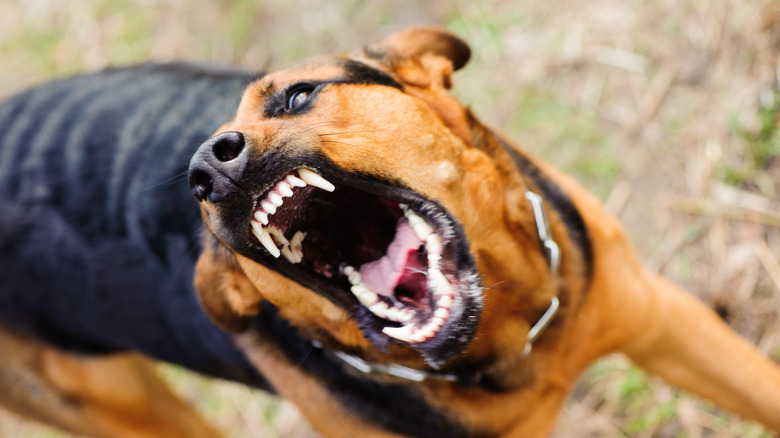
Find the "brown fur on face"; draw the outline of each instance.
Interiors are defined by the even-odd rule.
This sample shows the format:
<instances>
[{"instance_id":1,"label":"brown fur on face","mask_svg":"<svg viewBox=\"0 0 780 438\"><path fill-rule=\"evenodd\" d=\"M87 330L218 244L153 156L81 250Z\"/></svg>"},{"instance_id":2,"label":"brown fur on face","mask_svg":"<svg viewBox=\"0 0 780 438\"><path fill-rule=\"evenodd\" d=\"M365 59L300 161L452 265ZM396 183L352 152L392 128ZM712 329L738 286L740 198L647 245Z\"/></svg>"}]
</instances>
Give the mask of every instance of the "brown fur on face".
<instances>
[{"instance_id":1,"label":"brown fur on face","mask_svg":"<svg viewBox=\"0 0 780 438\"><path fill-rule=\"evenodd\" d=\"M743 342L706 308L672 285L641 268L619 224L596 200L566 175L516 149L486 127L448 93L452 73L468 60L468 47L445 31L420 28L401 32L357 54L320 57L260 79L246 90L235 118L218 132L240 132L246 141L250 164L260 179L275 170L264 163L309 159L325 161L339 170L380 180L415 192L441 205L461 225L484 288L476 333L460 354L426 360L451 373L478 374L488 384L468 386L450 382L426 381L415 385L421 400L474 434L518 436L544 436L552 429L557 412L578 375L598 356L621 350L650 371L741 414L780 430L780 371ZM393 341L389 349L370 341L356 319L354 306L320 291L315 291L274 270L284 266L244 243L246 231L230 225L234 216L248 213L203 201L203 216L215 238L235 252L234 257L218 257L217 251L205 250L198 267L197 285L204 307L224 327L238 331L246 327L248 317L260 313L264 299L305 338L319 340L330 349L348 351L369 361L425 368L424 351ZM248 333L242 345L276 388L299 404L315 424L328 424L327 414L317 414L317 406L331 398L315 382L282 355ZM529 190L545 195L552 236L561 249L560 271L552 272L540 242L532 209L524 195ZM305 112L272 114L273 97L297 84L326 82ZM523 352L529 331L555 296L564 303L552 326L541 337L528 358ZM378 70L393 81L371 77L382 84L351 79L352 62ZM368 428L382 436L382 430L348 419L362 433ZM585 237L577 235L578 227L585 229Z\"/></svg>"}]
</instances>

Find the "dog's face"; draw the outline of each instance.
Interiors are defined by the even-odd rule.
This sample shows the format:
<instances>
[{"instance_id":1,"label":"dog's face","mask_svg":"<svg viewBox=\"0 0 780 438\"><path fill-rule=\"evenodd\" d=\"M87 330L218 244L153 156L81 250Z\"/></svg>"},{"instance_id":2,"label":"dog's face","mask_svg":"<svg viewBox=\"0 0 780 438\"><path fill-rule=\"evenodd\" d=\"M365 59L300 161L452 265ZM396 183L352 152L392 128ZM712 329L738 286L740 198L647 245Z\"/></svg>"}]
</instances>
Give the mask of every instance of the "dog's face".
<instances>
[{"instance_id":1,"label":"dog's face","mask_svg":"<svg viewBox=\"0 0 780 438\"><path fill-rule=\"evenodd\" d=\"M190 183L201 204L206 225L219 242L233 252L238 265L224 271L248 280L215 280L214 255L207 252L209 267L199 265L198 288L216 288L228 295L227 302L269 300L294 325L333 337L341 345L389 351L391 345L410 346L432 364L439 364L468 345L478 327L483 305L482 277L491 283L506 277L493 261L512 256L522 263L525 253L517 241L506 199L516 181L508 181L507 172L484 150L474 147L468 111L446 93L453 68L460 68L468 58L468 46L449 34L431 30L416 30L398 34L359 54L315 58L290 69L270 74L252 84L246 91L234 120L228 123L194 155L190 171Z\"/></svg>"}]
</instances>

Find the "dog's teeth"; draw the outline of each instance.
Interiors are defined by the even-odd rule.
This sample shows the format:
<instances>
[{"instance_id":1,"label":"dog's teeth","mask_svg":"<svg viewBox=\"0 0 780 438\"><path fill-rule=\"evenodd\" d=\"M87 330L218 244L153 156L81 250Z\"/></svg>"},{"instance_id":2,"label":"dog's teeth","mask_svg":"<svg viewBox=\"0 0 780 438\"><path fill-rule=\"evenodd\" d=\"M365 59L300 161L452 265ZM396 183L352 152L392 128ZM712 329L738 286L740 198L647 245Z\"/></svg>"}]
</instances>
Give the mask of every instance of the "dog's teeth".
<instances>
[{"instance_id":1,"label":"dog's teeth","mask_svg":"<svg viewBox=\"0 0 780 438\"><path fill-rule=\"evenodd\" d=\"M348 278L351 284L355 285L362 284L362 278L361 274L357 271L353 269L348 275Z\"/></svg>"},{"instance_id":2,"label":"dog's teeth","mask_svg":"<svg viewBox=\"0 0 780 438\"><path fill-rule=\"evenodd\" d=\"M305 187L308 185L302 180L294 175L288 175L285 179L286 182L292 187Z\"/></svg>"},{"instance_id":3,"label":"dog's teeth","mask_svg":"<svg viewBox=\"0 0 780 438\"><path fill-rule=\"evenodd\" d=\"M278 245L289 246L289 242L280 229L274 226L271 226L266 229L271 236L274 242Z\"/></svg>"},{"instance_id":4,"label":"dog's teeth","mask_svg":"<svg viewBox=\"0 0 780 438\"><path fill-rule=\"evenodd\" d=\"M327 180L315 172L309 169L305 168L301 168L297 171L300 177L306 184L314 186L332 193L335 189L335 186Z\"/></svg>"},{"instance_id":5,"label":"dog's teeth","mask_svg":"<svg viewBox=\"0 0 780 438\"><path fill-rule=\"evenodd\" d=\"M437 334L444 323L443 319L435 317L429 321L422 327L418 327L414 330L412 334L411 339L416 342L422 342L433 337Z\"/></svg>"},{"instance_id":6,"label":"dog's teeth","mask_svg":"<svg viewBox=\"0 0 780 438\"><path fill-rule=\"evenodd\" d=\"M386 313L389 309L388 304L383 301L379 300L374 304L369 307L369 309L372 313L381 318L386 318Z\"/></svg>"},{"instance_id":7,"label":"dog's teeth","mask_svg":"<svg viewBox=\"0 0 780 438\"><path fill-rule=\"evenodd\" d=\"M409 223L413 229L417 237L422 241L426 241L427 237L433 234L433 227L429 224L420 216L416 214L410 210L406 210L405 215Z\"/></svg>"},{"instance_id":8,"label":"dog's teeth","mask_svg":"<svg viewBox=\"0 0 780 438\"><path fill-rule=\"evenodd\" d=\"M282 196L279 194L274 192L270 192L268 195L268 200L276 207L280 207L283 203L284 202Z\"/></svg>"},{"instance_id":9,"label":"dog's teeth","mask_svg":"<svg viewBox=\"0 0 780 438\"><path fill-rule=\"evenodd\" d=\"M254 214L254 218L263 225L268 225L269 221L268 220L268 214L262 211L256 211Z\"/></svg>"},{"instance_id":10,"label":"dog's teeth","mask_svg":"<svg viewBox=\"0 0 780 438\"><path fill-rule=\"evenodd\" d=\"M434 335L434 329L426 326L422 328L417 328L411 332L410 338L413 343L419 343L423 342Z\"/></svg>"},{"instance_id":11,"label":"dog's teeth","mask_svg":"<svg viewBox=\"0 0 780 438\"><path fill-rule=\"evenodd\" d=\"M260 224L251 220L251 225L253 230L253 234L256 236L259 241L273 257L277 258L280 256L281 252L278 247L274 244L273 240L267 230Z\"/></svg>"},{"instance_id":12,"label":"dog's teeth","mask_svg":"<svg viewBox=\"0 0 780 438\"><path fill-rule=\"evenodd\" d=\"M295 264L300 262L297 257L291 250L289 246L286 245L281 248L281 254L291 263Z\"/></svg>"},{"instance_id":13,"label":"dog's teeth","mask_svg":"<svg viewBox=\"0 0 780 438\"><path fill-rule=\"evenodd\" d=\"M271 202L267 201L263 201L262 203L261 201L261 207L270 215L272 215L276 213L276 206L274 206Z\"/></svg>"},{"instance_id":14,"label":"dog's teeth","mask_svg":"<svg viewBox=\"0 0 780 438\"><path fill-rule=\"evenodd\" d=\"M379 300L378 295L366 287L362 285L355 285L351 287L351 291L362 305L366 307L369 307L374 304Z\"/></svg>"},{"instance_id":15,"label":"dog's teeth","mask_svg":"<svg viewBox=\"0 0 780 438\"><path fill-rule=\"evenodd\" d=\"M412 320L413 316L413 313L407 309L401 309L393 308L393 310L397 310L396 311L394 316L398 322L407 323Z\"/></svg>"},{"instance_id":16,"label":"dog's teeth","mask_svg":"<svg viewBox=\"0 0 780 438\"><path fill-rule=\"evenodd\" d=\"M303 257L302 243L308 233L297 230L290 241L290 249L291 253L295 256L296 261L295 263L302 261Z\"/></svg>"},{"instance_id":17,"label":"dog's teeth","mask_svg":"<svg viewBox=\"0 0 780 438\"><path fill-rule=\"evenodd\" d=\"M428 271L428 281L431 286L430 286L433 291L435 296L448 295L453 294L452 287L449 282L443 274L439 269L429 268Z\"/></svg>"},{"instance_id":18,"label":"dog's teeth","mask_svg":"<svg viewBox=\"0 0 780 438\"><path fill-rule=\"evenodd\" d=\"M425 238L426 245L426 249L429 254L433 254L440 255L442 252L442 245L441 238L437 234L433 233Z\"/></svg>"},{"instance_id":19,"label":"dog's teeth","mask_svg":"<svg viewBox=\"0 0 780 438\"><path fill-rule=\"evenodd\" d=\"M403 321L403 315L401 309L399 309L395 307L390 307L385 313L385 318L392 321L399 322L405 322L407 321Z\"/></svg>"},{"instance_id":20,"label":"dog's teeth","mask_svg":"<svg viewBox=\"0 0 780 438\"><path fill-rule=\"evenodd\" d=\"M436 303L439 308L444 308L449 310L452 304L453 300L452 295L443 295L438 298Z\"/></svg>"},{"instance_id":21,"label":"dog's teeth","mask_svg":"<svg viewBox=\"0 0 780 438\"><path fill-rule=\"evenodd\" d=\"M408 343L412 343L411 337L413 326L412 324L408 324L400 327L384 327L382 330L384 334L395 339Z\"/></svg>"},{"instance_id":22,"label":"dog's teeth","mask_svg":"<svg viewBox=\"0 0 780 438\"><path fill-rule=\"evenodd\" d=\"M276 188L281 195L285 197L290 197L294 194L293 193L291 186L288 182L284 181L281 181L277 186Z\"/></svg>"},{"instance_id":23,"label":"dog's teeth","mask_svg":"<svg viewBox=\"0 0 780 438\"><path fill-rule=\"evenodd\" d=\"M343 274L347 276L348 277L354 272L356 271L355 268L349 265L345 265L343 269Z\"/></svg>"},{"instance_id":24,"label":"dog's teeth","mask_svg":"<svg viewBox=\"0 0 780 438\"><path fill-rule=\"evenodd\" d=\"M437 308L435 312L434 313L434 317L439 318L442 320L442 324L449 317L450 313L449 308L448 308L440 307L442 308Z\"/></svg>"},{"instance_id":25,"label":"dog's teeth","mask_svg":"<svg viewBox=\"0 0 780 438\"><path fill-rule=\"evenodd\" d=\"M434 269L438 270L440 268L440 264L441 256L438 254L429 253L427 256L429 269Z\"/></svg>"}]
</instances>

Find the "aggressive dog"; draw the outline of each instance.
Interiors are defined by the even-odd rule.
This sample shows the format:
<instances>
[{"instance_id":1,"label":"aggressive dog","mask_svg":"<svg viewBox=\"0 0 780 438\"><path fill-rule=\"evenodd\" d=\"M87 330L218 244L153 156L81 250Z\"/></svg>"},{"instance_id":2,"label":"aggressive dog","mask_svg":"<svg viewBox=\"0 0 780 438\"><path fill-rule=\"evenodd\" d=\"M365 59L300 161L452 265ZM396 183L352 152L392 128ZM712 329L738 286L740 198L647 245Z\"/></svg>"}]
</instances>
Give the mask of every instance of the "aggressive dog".
<instances>
[{"instance_id":1,"label":"aggressive dog","mask_svg":"<svg viewBox=\"0 0 780 438\"><path fill-rule=\"evenodd\" d=\"M215 433L164 388L135 351L201 372L271 390L293 401L316 429L328 436L547 436L570 389L583 370L602 355L621 351L647 371L738 414L780 431L780 368L739 337L707 307L666 280L642 268L618 222L571 178L533 157L485 125L448 93L454 72L470 58L469 46L448 31L413 27L355 52L310 59L286 70L252 77L239 72L195 67L149 65L63 80L18 96L0 108L1 181L0 258L7 272L0 281L0 341L5 345L0 380L5 407L79 433L104 436L209 436Z\"/></svg>"}]
</instances>

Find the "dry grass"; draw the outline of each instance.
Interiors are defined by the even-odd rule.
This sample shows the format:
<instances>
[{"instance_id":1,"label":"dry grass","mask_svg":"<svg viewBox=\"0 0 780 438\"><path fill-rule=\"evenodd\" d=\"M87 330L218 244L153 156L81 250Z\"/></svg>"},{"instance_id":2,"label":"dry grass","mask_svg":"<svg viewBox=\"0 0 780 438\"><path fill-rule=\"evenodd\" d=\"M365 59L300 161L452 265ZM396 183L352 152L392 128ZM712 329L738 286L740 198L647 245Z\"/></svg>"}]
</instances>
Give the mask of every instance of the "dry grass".
<instances>
[{"instance_id":1,"label":"dry grass","mask_svg":"<svg viewBox=\"0 0 780 438\"><path fill-rule=\"evenodd\" d=\"M81 0L77 2L26 0L0 4L0 97L53 76L148 59L184 59L238 64L248 68L281 67L308 55L349 49L409 24L428 23L446 26L465 37L476 51L472 64L456 76L456 92L485 120L500 127L535 153L562 167L598 194L623 221L647 266L672 278L718 309L730 324L763 351L777 357L780 349L780 144L776 82L777 56L780 51L780 4L773 0L542 1L418 2L396 0L367 4L354 0L290 0L220 2L203 0ZM618 357L600 362L585 374L559 420L556 437L650 437L768 437L761 427L741 421L644 375ZM162 369L181 393L231 436L305 436L309 434L290 405L237 385L205 380L169 366ZM57 437L62 435L7 417L0 417L0 436Z\"/></svg>"}]
</instances>

